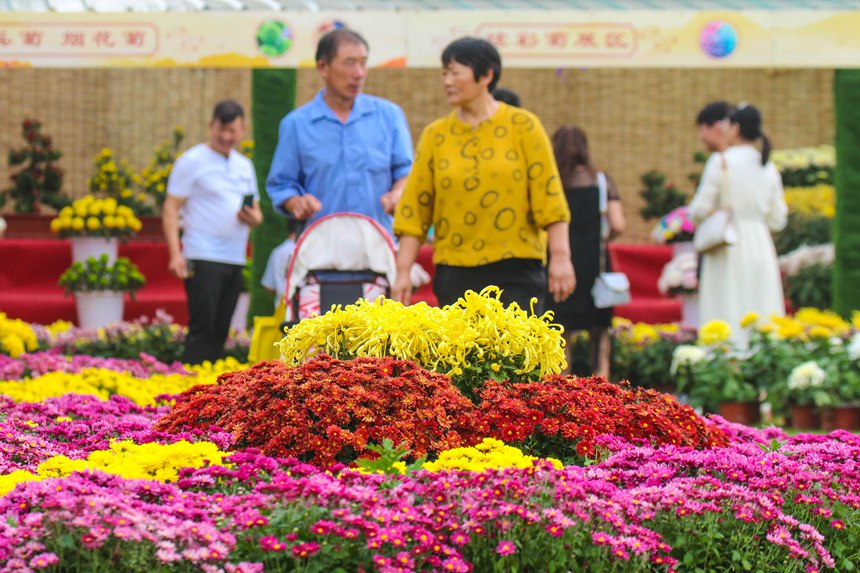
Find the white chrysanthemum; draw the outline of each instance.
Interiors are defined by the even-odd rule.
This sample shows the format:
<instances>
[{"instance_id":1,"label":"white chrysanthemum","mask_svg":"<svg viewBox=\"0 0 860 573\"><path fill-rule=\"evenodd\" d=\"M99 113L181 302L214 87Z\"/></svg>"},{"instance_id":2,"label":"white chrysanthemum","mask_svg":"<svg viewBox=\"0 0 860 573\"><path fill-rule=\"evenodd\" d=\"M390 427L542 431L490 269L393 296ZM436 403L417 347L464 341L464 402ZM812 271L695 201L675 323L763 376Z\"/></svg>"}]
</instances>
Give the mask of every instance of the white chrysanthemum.
<instances>
[{"instance_id":1,"label":"white chrysanthemum","mask_svg":"<svg viewBox=\"0 0 860 573\"><path fill-rule=\"evenodd\" d=\"M706 357L706 350L700 347L693 345L680 345L674 349L671 367L671 373L675 373L680 366L690 366L699 362Z\"/></svg>"},{"instance_id":2,"label":"white chrysanthemum","mask_svg":"<svg viewBox=\"0 0 860 573\"><path fill-rule=\"evenodd\" d=\"M810 388L821 387L826 379L826 372L814 361L809 361L796 366L790 373L788 381L788 388L791 390L804 390Z\"/></svg>"}]
</instances>

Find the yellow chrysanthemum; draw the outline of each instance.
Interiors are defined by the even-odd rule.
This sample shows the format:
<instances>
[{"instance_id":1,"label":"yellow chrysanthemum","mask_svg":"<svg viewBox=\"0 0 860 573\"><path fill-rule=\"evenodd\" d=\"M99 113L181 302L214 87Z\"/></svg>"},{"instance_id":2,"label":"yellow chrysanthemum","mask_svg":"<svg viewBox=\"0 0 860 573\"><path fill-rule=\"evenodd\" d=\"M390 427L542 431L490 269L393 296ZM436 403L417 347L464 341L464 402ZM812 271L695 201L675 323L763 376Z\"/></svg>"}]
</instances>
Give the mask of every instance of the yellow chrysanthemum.
<instances>
[{"instance_id":1,"label":"yellow chrysanthemum","mask_svg":"<svg viewBox=\"0 0 860 573\"><path fill-rule=\"evenodd\" d=\"M719 320L713 320L700 327L698 334L698 343L704 345L711 345L721 343L727 341L731 336L732 331L731 327L727 322Z\"/></svg>"}]
</instances>

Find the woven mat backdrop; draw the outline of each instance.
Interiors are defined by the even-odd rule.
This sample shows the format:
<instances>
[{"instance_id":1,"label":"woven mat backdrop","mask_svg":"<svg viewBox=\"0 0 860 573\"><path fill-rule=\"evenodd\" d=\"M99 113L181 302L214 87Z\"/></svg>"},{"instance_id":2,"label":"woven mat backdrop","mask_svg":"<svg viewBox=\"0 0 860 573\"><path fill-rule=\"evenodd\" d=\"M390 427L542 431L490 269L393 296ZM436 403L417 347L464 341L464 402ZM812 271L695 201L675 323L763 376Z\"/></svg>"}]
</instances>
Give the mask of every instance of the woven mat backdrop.
<instances>
[{"instance_id":1,"label":"woven mat backdrop","mask_svg":"<svg viewBox=\"0 0 860 573\"><path fill-rule=\"evenodd\" d=\"M145 167L152 161L154 148L170 138L176 125L185 129L184 149L208 138L208 124L214 104L220 99L232 97L247 108L250 104L250 72L246 70L169 68L165 69L100 69L88 70L0 69L0 109L4 110L0 124L0 183L4 190L11 185L6 155L9 149L24 147L25 142L21 135L21 121L28 118L42 122L42 132L52 137L55 146L62 154L59 164L65 173L63 191L74 198L88 193L87 182L94 172L93 158L104 147L110 147L118 160L125 159L135 171ZM8 201L5 211L12 210Z\"/></svg>"},{"instance_id":2,"label":"woven mat backdrop","mask_svg":"<svg viewBox=\"0 0 860 573\"><path fill-rule=\"evenodd\" d=\"M687 175L701 168L693 162L692 153L700 148L693 119L704 103L717 99L755 103L764 113L765 129L778 149L833 142L834 136L832 70L667 70L575 69L541 70L510 69L503 72L500 85L518 92L525 107L536 112L550 134L563 123L579 123L587 132L595 164L612 175L620 187L630 230L621 240L628 242L646 242L654 222L640 219L640 176L653 168L667 174L669 182L693 194ZM39 119L64 155L60 165L66 170L64 189L73 196L85 194L93 156L105 145L138 169L147 165L153 150L178 124L187 130L183 148L206 139L211 108L218 99L232 97L247 106L250 101L250 72L246 70L214 69L94 70L0 70L0 109L7 110L0 122L0 151L21 146L20 121L27 117ZM365 91L397 101L405 111L415 140L428 122L451 111L442 94L439 70L373 69ZM322 85L314 69L301 69L298 76L297 104L308 101ZM4 160L0 166L0 185L8 186L8 168Z\"/></svg>"}]
</instances>

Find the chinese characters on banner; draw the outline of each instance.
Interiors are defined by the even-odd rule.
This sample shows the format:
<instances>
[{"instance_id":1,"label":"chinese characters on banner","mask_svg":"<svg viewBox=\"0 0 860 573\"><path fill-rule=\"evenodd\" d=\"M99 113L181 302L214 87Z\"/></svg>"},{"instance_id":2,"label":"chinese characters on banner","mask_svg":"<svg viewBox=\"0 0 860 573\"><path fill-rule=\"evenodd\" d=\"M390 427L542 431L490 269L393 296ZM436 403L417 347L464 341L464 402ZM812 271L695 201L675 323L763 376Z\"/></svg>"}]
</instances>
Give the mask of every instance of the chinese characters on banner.
<instances>
[{"instance_id":1,"label":"chinese characters on banner","mask_svg":"<svg viewBox=\"0 0 860 573\"><path fill-rule=\"evenodd\" d=\"M74 22L64 23L28 22L0 22L0 58L12 58L67 57L71 58L92 57L104 58L117 57L152 56L158 51L159 39L159 30L155 25L148 23Z\"/></svg>"},{"instance_id":2,"label":"chinese characters on banner","mask_svg":"<svg viewBox=\"0 0 860 573\"><path fill-rule=\"evenodd\" d=\"M506 58L532 58L538 56L544 58L575 58L579 57L596 58L629 57L636 52L636 32L631 25L619 24L595 24L556 25L526 24L485 24L478 27L477 34L494 44L504 53Z\"/></svg>"}]
</instances>

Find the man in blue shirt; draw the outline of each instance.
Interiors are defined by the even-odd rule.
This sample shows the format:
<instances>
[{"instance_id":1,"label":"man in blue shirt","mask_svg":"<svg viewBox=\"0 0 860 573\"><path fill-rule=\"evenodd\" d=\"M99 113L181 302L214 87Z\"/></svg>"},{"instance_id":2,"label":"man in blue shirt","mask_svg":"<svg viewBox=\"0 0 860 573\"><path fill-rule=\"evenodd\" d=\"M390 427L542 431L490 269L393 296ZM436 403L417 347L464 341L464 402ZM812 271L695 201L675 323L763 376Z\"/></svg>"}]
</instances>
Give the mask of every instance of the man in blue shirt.
<instances>
[{"instance_id":1,"label":"man in blue shirt","mask_svg":"<svg viewBox=\"0 0 860 573\"><path fill-rule=\"evenodd\" d=\"M367 76L368 44L358 33L346 29L336 29L326 34L319 42L316 55L317 68L326 85L311 101L286 115L280 123L278 143L266 183L266 189L277 212L310 223L324 215L343 212L361 213L375 220L391 234L394 208L400 196L413 160L411 136L402 110L390 101L361 93Z\"/></svg>"}]
</instances>

